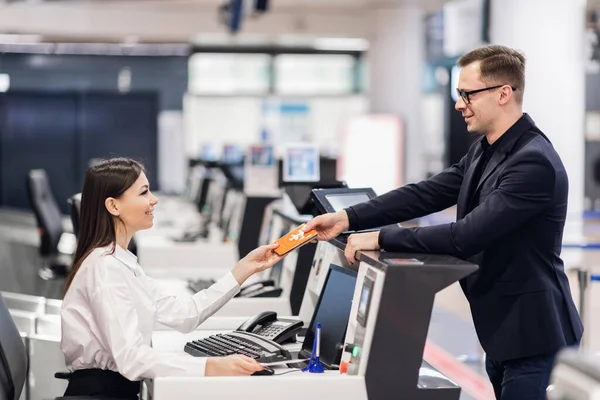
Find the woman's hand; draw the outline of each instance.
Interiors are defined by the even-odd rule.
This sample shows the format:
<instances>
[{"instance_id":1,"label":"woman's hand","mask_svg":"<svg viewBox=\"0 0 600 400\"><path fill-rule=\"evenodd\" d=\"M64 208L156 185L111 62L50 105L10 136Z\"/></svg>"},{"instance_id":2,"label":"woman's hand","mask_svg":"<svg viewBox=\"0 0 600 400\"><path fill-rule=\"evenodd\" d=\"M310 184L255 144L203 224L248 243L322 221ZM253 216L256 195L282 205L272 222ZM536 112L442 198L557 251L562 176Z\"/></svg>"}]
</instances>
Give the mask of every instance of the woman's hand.
<instances>
[{"instance_id":1,"label":"woman's hand","mask_svg":"<svg viewBox=\"0 0 600 400\"><path fill-rule=\"evenodd\" d=\"M205 371L205 376L239 376L250 375L255 372L263 370L263 366L253 359L242 355L231 355L223 357L210 357L207 359Z\"/></svg>"},{"instance_id":2,"label":"woman's hand","mask_svg":"<svg viewBox=\"0 0 600 400\"><path fill-rule=\"evenodd\" d=\"M239 261L233 269L232 273L237 281L240 285L248 278L255 273L270 268L283 258L273 251L280 245L277 242L276 244L264 245L252 251Z\"/></svg>"}]
</instances>

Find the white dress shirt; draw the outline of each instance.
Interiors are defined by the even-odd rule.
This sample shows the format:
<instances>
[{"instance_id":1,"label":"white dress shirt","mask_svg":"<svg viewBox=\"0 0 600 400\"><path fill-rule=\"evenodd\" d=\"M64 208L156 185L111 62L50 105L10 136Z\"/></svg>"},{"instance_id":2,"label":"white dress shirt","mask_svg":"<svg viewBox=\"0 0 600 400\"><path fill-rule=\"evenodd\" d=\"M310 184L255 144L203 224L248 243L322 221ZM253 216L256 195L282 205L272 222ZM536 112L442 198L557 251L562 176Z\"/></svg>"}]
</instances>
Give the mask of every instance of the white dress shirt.
<instances>
[{"instance_id":1,"label":"white dress shirt","mask_svg":"<svg viewBox=\"0 0 600 400\"><path fill-rule=\"evenodd\" d=\"M157 321L184 333L192 332L202 322L217 311L239 291L239 284L230 272L209 288L193 295L174 295L162 289L157 283L147 276L138 264L137 259L132 253L117 246L94 249L83 262L64 298L61 311L61 348L65 356L66 365L70 371L93 368L107 369L118 372L130 380L163 376L202 376L205 372L206 358L198 358L183 354L161 352L151 347L151 336Z\"/></svg>"}]
</instances>

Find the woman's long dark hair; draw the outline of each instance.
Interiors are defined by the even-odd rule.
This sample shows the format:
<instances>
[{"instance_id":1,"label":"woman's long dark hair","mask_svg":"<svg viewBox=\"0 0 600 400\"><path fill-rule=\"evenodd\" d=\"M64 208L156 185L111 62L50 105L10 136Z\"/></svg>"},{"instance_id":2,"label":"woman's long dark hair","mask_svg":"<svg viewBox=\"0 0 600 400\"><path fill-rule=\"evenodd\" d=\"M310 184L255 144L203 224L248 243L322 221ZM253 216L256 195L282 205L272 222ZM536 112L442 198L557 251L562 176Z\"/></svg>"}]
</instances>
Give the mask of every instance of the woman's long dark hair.
<instances>
[{"instance_id":1,"label":"woman's long dark hair","mask_svg":"<svg viewBox=\"0 0 600 400\"><path fill-rule=\"evenodd\" d=\"M87 170L81 198L80 223L77 245L72 267L67 277L65 294L83 261L94 249L116 243L115 217L106 210L105 201L108 197L119 198L135 182L144 170L143 166L135 160L124 158L115 158L98 163Z\"/></svg>"}]
</instances>

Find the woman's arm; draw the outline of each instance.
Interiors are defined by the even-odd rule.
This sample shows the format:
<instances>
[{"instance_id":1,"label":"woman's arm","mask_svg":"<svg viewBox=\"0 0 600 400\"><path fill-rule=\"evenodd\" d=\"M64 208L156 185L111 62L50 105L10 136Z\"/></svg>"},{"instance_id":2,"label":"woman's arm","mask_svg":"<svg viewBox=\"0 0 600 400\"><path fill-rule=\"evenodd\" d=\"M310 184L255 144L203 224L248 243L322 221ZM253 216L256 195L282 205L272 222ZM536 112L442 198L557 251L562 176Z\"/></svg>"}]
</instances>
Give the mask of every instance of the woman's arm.
<instances>
[{"instance_id":1,"label":"woman's arm","mask_svg":"<svg viewBox=\"0 0 600 400\"><path fill-rule=\"evenodd\" d=\"M157 305L157 320L162 324L177 330L183 333L187 333L193 331L205 320L216 312L239 292L240 285L231 272L223 277L209 288L201 291L193 295L181 294L175 294L163 287L160 283L149 278L148 279L152 288L153 296Z\"/></svg>"},{"instance_id":2,"label":"woman's arm","mask_svg":"<svg viewBox=\"0 0 600 400\"><path fill-rule=\"evenodd\" d=\"M205 375L206 358L191 357L185 354L163 353L151 348L141 331L138 311L130 295L130 287L124 281L114 280L105 284L90 296L90 307L93 319L98 329L98 339L102 345L112 356L118 372L128 379L133 380L138 380L142 378L153 378L157 376L200 376Z\"/></svg>"},{"instance_id":3,"label":"woman's arm","mask_svg":"<svg viewBox=\"0 0 600 400\"><path fill-rule=\"evenodd\" d=\"M152 288L154 298L157 304L157 314L158 322L184 333L193 331L201 323L216 312L239 292L240 287L246 279L255 273L262 271L275 265L282 258L272 251L279 245L266 245L255 249L237 263L230 273L226 275L209 288L192 295L175 295L164 288L158 283L148 278Z\"/></svg>"}]
</instances>

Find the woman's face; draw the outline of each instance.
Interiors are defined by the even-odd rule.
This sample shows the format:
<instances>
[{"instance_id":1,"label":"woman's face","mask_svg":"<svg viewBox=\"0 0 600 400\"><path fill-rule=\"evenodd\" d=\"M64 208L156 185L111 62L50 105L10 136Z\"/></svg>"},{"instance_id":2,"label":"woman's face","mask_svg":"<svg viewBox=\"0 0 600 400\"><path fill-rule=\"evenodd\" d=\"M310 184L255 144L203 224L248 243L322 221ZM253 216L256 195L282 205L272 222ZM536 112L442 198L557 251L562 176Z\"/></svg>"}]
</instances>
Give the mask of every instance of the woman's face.
<instances>
[{"instance_id":1,"label":"woman's face","mask_svg":"<svg viewBox=\"0 0 600 400\"><path fill-rule=\"evenodd\" d=\"M125 225L129 233L134 233L138 231L153 227L154 212L154 208L158 201L152 194L149 189L149 183L145 174L142 171L141 174L131 187L128 188L119 199L115 199L115 206L118 211L118 215Z\"/></svg>"}]
</instances>

